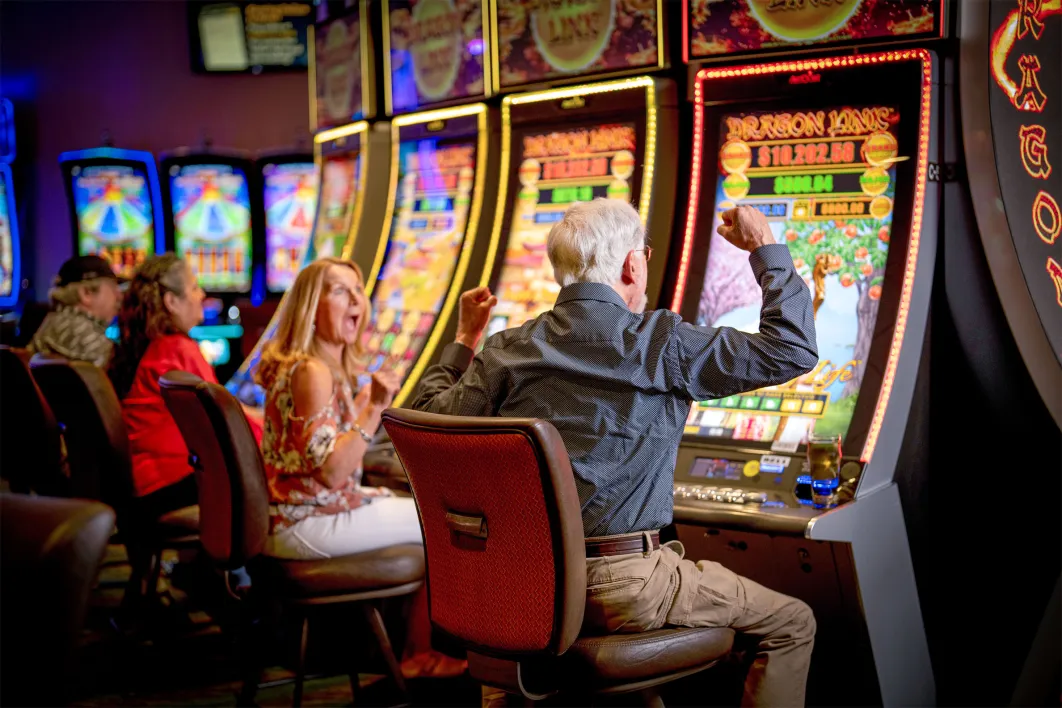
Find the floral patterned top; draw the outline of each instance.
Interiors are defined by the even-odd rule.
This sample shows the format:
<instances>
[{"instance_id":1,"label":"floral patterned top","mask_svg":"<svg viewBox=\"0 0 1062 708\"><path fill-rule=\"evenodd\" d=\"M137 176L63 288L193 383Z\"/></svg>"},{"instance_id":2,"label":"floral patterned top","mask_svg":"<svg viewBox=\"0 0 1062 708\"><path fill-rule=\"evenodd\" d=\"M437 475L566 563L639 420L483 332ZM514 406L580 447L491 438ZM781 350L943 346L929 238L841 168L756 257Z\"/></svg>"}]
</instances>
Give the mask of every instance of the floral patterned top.
<instances>
[{"instance_id":1,"label":"floral patterned top","mask_svg":"<svg viewBox=\"0 0 1062 708\"><path fill-rule=\"evenodd\" d=\"M335 447L338 436L351 430L355 419L352 408L353 393L349 382L334 383L331 397L327 406L307 417L296 416L291 388L291 377L304 360L300 360L278 376L267 395L262 443L262 451L270 497L271 533L286 528L309 516L338 514L371 502L373 497L390 496L389 490L359 487L362 470L356 470L341 489L331 490L313 477L323 466Z\"/></svg>"}]
</instances>

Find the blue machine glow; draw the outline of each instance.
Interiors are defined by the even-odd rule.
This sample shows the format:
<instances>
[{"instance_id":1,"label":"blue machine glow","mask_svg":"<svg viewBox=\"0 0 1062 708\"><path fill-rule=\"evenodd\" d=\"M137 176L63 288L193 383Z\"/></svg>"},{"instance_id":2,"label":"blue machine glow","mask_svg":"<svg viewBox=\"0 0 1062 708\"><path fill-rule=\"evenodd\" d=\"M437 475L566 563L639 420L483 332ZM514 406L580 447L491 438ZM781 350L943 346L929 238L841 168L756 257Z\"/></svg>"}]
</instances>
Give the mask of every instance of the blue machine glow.
<instances>
[{"instance_id":1,"label":"blue machine glow","mask_svg":"<svg viewBox=\"0 0 1062 708\"><path fill-rule=\"evenodd\" d=\"M21 265L19 232L11 169L7 163L0 162L0 307L11 307L16 306L21 285Z\"/></svg>"}]
</instances>

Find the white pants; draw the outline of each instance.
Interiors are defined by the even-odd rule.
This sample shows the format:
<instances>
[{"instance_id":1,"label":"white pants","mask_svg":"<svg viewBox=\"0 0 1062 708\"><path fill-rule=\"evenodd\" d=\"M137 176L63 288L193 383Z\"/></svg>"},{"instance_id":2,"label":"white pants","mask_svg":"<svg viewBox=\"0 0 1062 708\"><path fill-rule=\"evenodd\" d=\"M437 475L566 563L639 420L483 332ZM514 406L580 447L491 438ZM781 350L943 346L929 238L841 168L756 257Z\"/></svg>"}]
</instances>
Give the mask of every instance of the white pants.
<instances>
[{"instance_id":1,"label":"white pants","mask_svg":"<svg viewBox=\"0 0 1062 708\"><path fill-rule=\"evenodd\" d=\"M368 504L337 514L308 517L269 536L265 550L266 555L284 559L303 560L315 560L370 551L389 546L404 544L423 544L423 539L414 500L407 497L378 497Z\"/></svg>"}]
</instances>

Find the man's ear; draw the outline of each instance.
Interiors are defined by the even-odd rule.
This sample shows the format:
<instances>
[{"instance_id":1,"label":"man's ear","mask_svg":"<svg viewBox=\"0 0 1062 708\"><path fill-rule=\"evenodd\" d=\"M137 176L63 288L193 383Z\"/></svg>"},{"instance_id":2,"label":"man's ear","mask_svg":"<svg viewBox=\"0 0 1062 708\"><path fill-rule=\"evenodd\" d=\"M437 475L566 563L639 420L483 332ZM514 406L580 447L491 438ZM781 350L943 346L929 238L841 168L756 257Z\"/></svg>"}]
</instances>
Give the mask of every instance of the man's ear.
<instances>
[{"instance_id":1,"label":"man's ear","mask_svg":"<svg viewBox=\"0 0 1062 708\"><path fill-rule=\"evenodd\" d=\"M78 284L77 289L78 301L81 305L86 307L90 305L92 292L86 284Z\"/></svg>"},{"instance_id":2,"label":"man's ear","mask_svg":"<svg viewBox=\"0 0 1062 708\"><path fill-rule=\"evenodd\" d=\"M635 274L637 267L637 263L632 252L628 253L624 261L621 276L622 282L625 284L633 284L635 281Z\"/></svg>"}]
</instances>

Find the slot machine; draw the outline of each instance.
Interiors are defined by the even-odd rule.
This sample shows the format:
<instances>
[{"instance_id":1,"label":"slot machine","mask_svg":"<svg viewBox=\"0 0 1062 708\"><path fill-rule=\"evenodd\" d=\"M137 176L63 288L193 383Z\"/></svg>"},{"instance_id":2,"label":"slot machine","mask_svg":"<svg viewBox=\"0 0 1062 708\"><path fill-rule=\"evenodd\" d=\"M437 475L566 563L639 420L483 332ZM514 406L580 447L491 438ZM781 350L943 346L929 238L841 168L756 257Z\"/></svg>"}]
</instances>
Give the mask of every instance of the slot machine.
<instances>
[{"instance_id":1,"label":"slot machine","mask_svg":"<svg viewBox=\"0 0 1062 708\"><path fill-rule=\"evenodd\" d=\"M781 16L757 2L714 5L709 16L691 13L686 16L686 59L698 62L726 54L726 66L711 61L690 67L694 117L689 209L669 303L691 323L757 332L762 296L745 254L715 233L724 209L749 204L766 215L776 241L787 245L812 297L820 362L805 375L784 384L692 405L676 464L674 528L690 559L719 561L736 572L810 604L820 624L808 687L808 703L931 704L935 699L935 685L907 533L925 513L924 506L901 501L909 486L924 483L925 469L908 469L900 455L912 445L909 427L925 430L914 391L922 368L936 251L938 186L929 176L938 159L939 59L926 45L942 36L943 3L928 1L864 7L851 17L819 6ZM794 48L839 31L848 44L895 40L904 21L904 39L921 39L922 45L790 56ZM824 482L808 465L821 450L828 448L838 474ZM747 24L764 28L762 33L737 32ZM774 48L788 50L784 58L768 56Z\"/></svg>"},{"instance_id":2,"label":"slot machine","mask_svg":"<svg viewBox=\"0 0 1062 708\"><path fill-rule=\"evenodd\" d=\"M17 307L22 286L22 267L20 235L18 225L18 217L11 165L16 155L13 108L9 100L0 98L0 309L8 309Z\"/></svg>"},{"instance_id":3,"label":"slot machine","mask_svg":"<svg viewBox=\"0 0 1062 708\"><path fill-rule=\"evenodd\" d=\"M242 362L242 312L252 307L250 298L254 281L261 280L261 244L257 243L261 230L253 203L254 164L248 155L237 151L193 150L182 149L160 156L160 163L163 179L163 198L168 247L189 264L208 297L204 302L204 322L190 332L206 359L216 370L220 379L229 376Z\"/></svg>"},{"instance_id":4,"label":"slot machine","mask_svg":"<svg viewBox=\"0 0 1062 708\"><path fill-rule=\"evenodd\" d=\"M58 156L67 196L76 255L98 255L109 261L118 275L130 278L139 264L149 257L165 251L165 229L161 221L163 213L161 192L154 156L148 152L105 147L65 152Z\"/></svg>"},{"instance_id":5,"label":"slot machine","mask_svg":"<svg viewBox=\"0 0 1062 708\"><path fill-rule=\"evenodd\" d=\"M363 0L345 6L336 2L318 4L318 14L310 36L310 121L314 134L313 159L318 190L312 229L302 250L298 270L320 257L339 257L353 260L367 273L376 255L376 237L383 221L390 176L390 126L385 122L370 124L366 119L375 116L375 84L369 20L372 7ZM225 386L246 405L263 407L266 393L254 382L254 374L264 346L274 335L279 317L275 314L242 364ZM291 270L274 273L274 283L293 282ZM282 297L276 308L278 314L287 300ZM357 239L359 233L372 234L371 238Z\"/></svg>"}]
</instances>

